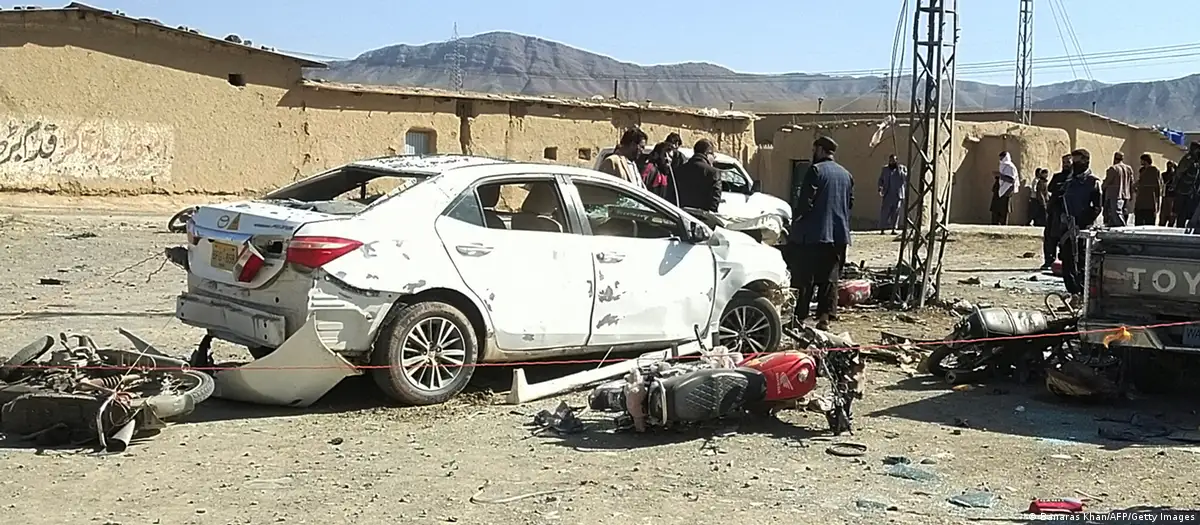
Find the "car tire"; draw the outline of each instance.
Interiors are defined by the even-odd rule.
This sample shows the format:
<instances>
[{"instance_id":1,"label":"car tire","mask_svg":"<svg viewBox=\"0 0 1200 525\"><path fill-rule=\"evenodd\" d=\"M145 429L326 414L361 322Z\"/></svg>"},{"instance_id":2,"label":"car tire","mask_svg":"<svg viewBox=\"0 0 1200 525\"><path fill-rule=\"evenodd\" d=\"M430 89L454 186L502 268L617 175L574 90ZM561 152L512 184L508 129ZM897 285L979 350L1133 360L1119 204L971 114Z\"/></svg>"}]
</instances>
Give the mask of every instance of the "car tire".
<instances>
[{"instance_id":1,"label":"car tire","mask_svg":"<svg viewBox=\"0 0 1200 525\"><path fill-rule=\"evenodd\" d=\"M479 343L473 326L466 315L457 308L447 303L432 301L406 305L397 305L397 309L377 339L372 357L372 375L376 383L386 396L399 403L412 406L431 405L443 403L461 392L469 384L479 352ZM414 333L426 333L429 326L447 322L456 330L455 337L461 338L461 344L454 343L454 352L461 351L461 366L451 366L444 369L453 372L453 378L436 388L432 385L423 385L426 373L441 374L443 369L435 368L429 372L415 372L415 378L404 369L405 354L420 344L415 342L409 350L405 347Z\"/></svg>"},{"instance_id":2,"label":"car tire","mask_svg":"<svg viewBox=\"0 0 1200 525\"><path fill-rule=\"evenodd\" d=\"M749 291L739 291L726 306L719 323L718 341L732 351L740 351L744 353L771 353L777 351L782 338L782 320L779 312L773 303L763 295ZM736 320L728 318L740 309L749 309L766 319L770 336L759 343L765 346L760 350L745 343L738 345L731 346L725 342L727 337L733 337L726 335L727 321L736 324Z\"/></svg>"}]
</instances>

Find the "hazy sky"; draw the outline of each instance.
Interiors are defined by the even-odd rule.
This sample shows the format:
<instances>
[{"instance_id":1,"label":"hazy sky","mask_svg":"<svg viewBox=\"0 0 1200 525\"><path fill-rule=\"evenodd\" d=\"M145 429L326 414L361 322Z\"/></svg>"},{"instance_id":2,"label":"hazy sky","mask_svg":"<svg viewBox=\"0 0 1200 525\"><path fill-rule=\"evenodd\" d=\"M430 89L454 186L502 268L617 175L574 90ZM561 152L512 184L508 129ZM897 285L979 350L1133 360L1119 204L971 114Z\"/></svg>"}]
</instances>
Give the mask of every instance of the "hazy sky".
<instances>
[{"instance_id":1,"label":"hazy sky","mask_svg":"<svg viewBox=\"0 0 1200 525\"><path fill-rule=\"evenodd\" d=\"M219 38L233 32L258 44L329 58L350 58L368 50L396 43L419 44L450 39L456 22L460 36L500 30L539 36L630 62L654 64L694 61L712 62L741 72L858 72L888 69L902 0L747 0L691 0L661 3L583 2L540 0L341 0L91 0L97 8L118 9L131 16L155 18L170 26L186 25ZM1200 71L1200 31L1182 21L1196 13L1181 0L1138 0L1133 10L1129 2L1114 0L1035 0L1034 84L1091 78L1109 83L1182 77ZM1016 50L1017 0L959 0L961 33L959 48L960 78L1012 85ZM1078 56L1075 40L1085 56L1086 69L1077 62L1073 72L1064 56ZM1130 54L1124 51L1179 46ZM1063 28L1068 18L1075 39Z\"/></svg>"}]
</instances>

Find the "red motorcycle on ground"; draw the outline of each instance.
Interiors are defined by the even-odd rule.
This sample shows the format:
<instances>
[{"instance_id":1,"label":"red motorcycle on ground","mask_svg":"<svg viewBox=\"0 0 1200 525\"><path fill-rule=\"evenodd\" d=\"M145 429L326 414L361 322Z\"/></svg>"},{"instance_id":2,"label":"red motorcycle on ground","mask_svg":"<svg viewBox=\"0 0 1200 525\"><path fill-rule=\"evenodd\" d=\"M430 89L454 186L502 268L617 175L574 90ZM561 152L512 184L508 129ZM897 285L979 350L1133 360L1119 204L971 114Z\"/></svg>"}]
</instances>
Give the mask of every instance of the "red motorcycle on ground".
<instances>
[{"instance_id":1,"label":"red motorcycle on ground","mask_svg":"<svg viewBox=\"0 0 1200 525\"><path fill-rule=\"evenodd\" d=\"M793 407L816 389L819 376L829 377L834 386L832 398L823 408L831 429L836 435L851 430L851 401L860 395L850 383L859 360L856 352L807 352L792 350L756 356L746 359L730 354L722 354L720 347L699 363L685 364L658 363L631 371L625 378L601 385L592 392L588 405L594 410L623 412L615 420L617 428L644 431L649 428L705 422L747 413L765 415Z\"/></svg>"}]
</instances>

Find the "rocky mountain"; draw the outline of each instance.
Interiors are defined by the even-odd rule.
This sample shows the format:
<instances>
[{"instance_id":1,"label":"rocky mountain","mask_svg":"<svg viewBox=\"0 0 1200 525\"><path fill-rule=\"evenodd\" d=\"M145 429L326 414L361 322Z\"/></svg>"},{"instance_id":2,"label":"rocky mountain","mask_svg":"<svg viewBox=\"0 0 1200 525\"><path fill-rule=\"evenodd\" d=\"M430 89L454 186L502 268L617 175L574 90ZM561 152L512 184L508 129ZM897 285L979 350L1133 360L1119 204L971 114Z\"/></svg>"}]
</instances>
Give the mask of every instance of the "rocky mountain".
<instances>
[{"instance_id":1,"label":"rocky mountain","mask_svg":"<svg viewBox=\"0 0 1200 525\"><path fill-rule=\"evenodd\" d=\"M450 89L456 82L455 71L461 71L463 88L473 91L580 97L618 97L629 100L650 100L665 104L708 107L729 107L761 111L812 111L823 98L823 111L877 110L886 107L884 77L836 77L808 74L755 75L738 73L706 62L645 66L621 61L548 40L505 32L492 32L452 41L417 46L400 44L369 51L352 60L331 63L328 70L313 70L309 76L335 81ZM1200 129L1200 75L1157 82L1108 85L1098 82L1081 80L1034 87L1035 107L1058 109L1090 109L1095 100L1097 111L1120 120L1144 125L1167 124L1174 128ZM1010 108L1014 88L960 80L956 97L961 110ZM907 107L910 78L900 78L900 107Z\"/></svg>"}]
</instances>

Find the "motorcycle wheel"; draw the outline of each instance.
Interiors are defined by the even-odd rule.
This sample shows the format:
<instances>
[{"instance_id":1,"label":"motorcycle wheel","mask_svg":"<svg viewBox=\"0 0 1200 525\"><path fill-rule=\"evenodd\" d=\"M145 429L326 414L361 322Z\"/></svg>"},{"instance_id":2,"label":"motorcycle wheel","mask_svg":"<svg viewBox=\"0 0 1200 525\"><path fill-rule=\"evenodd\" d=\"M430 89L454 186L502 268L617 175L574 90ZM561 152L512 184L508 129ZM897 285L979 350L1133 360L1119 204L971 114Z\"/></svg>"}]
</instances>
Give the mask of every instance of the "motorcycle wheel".
<instances>
[{"instance_id":1,"label":"motorcycle wheel","mask_svg":"<svg viewBox=\"0 0 1200 525\"><path fill-rule=\"evenodd\" d=\"M51 349L54 345L54 341L53 337L47 335L40 338L27 345L8 359L5 362L0 368L0 382L9 382L18 379L29 371L26 369L22 368L34 362Z\"/></svg>"},{"instance_id":2,"label":"motorcycle wheel","mask_svg":"<svg viewBox=\"0 0 1200 525\"><path fill-rule=\"evenodd\" d=\"M956 380L961 377L965 377L975 371L986 362L989 356L980 349L972 358L967 360L968 366L958 360L967 352L978 349L976 345L945 344L935 348L928 357L928 370L932 376L942 379L946 379L949 372L954 372L951 378ZM952 367L948 367L943 364L947 357L955 357L955 362Z\"/></svg>"},{"instance_id":3,"label":"motorcycle wheel","mask_svg":"<svg viewBox=\"0 0 1200 525\"><path fill-rule=\"evenodd\" d=\"M182 233L186 231L187 224L195 210L194 206L178 211L168 222L168 231L172 233Z\"/></svg>"},{"instance_id":4,"label":"motorcycle wheel","mask_svg":"<svg viewBox=\"0 0 1200 525\"><path fill-rule=\"evenodd\" d=\"M145 406L149 407L158 418L166 420L183 416L191 413L198 404L208 399L215 392L215 380L210 376L200 372L191 370L171 371L157 371L155 374L170 375L177 382L188 384L188 388L180 393L162 394L148 397L145 401Z\"/></svg>"}]
</instances>

